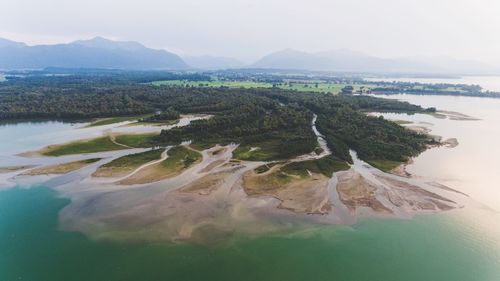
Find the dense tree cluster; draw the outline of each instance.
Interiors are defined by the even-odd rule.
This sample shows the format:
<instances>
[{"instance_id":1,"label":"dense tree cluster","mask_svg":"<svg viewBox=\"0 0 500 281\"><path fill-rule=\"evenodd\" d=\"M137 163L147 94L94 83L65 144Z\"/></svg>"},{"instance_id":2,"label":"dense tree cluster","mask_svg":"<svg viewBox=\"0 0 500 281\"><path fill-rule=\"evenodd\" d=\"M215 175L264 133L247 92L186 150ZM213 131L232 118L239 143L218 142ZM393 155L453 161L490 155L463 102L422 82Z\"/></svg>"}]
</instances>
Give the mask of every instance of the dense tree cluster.
<instances>
[{"instance_id":1,"label":"dense tree cluster","mask_svg":"<svg viewBox=\"0 0 500 281\"><path fill-rule=\"evenodd\" d=\"M216 144L239 143L243 146L260 147L270 159L282 159L313 151L317 145L316 138L311 128L313 114L318 114L317 127L325 138L335 157L348 162L352 161L348 149L356 150L361 159L368 161L380 160L403 161L420 152L431 142L427 136L412 132L392 122L379 118L371 117L364 113L369 111L400 112L414 113L426 111L421 107L404 102L367 96L293 92L275 88L243 89L192 87L159 87L131 82L119 83L111 79L77 76L34 78L34 81L21 79L0 84L0 119L27 118L86 118L155 113L150 121L177 119L180 113L204 113L213 115L211 119L195 121L191 125L164 131L154 140L158 145L177 144L183 141L192 141L196 144L206 146Z\"/></svg>"}]
</instances>

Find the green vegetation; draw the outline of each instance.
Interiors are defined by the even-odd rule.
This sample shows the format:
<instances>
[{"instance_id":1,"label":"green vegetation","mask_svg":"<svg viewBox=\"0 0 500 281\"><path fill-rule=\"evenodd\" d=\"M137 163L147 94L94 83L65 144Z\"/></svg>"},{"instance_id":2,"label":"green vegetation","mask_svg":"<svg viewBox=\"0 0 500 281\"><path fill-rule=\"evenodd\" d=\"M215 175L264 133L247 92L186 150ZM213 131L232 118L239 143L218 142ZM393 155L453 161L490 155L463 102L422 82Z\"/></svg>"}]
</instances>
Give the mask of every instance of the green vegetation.
<instances>
[{"instance_id":1,"label":"green vegetation","mask_svg":"<svg viewBox=\"0 0 500 281\"><path fill-rule=\"evenodd\" d=\"M322 92L323 87L335 87L351 90L364 86L363 81L324 77L312 78L305 76L297 77L284 75L278 76L255 74L227 74L225 79L194 79L189 82L201 84L205 81L233 82L253 87L264 84L273 86L260 88L189 86L154 86L141 79L141 85L132 79L119 82L89 77L38 78L33 81L26 80L8 81L0 86L0 117L5 119L38 117L65 118L131 116L160 113L153 116L150 120L175 117L179 114L195 113L212 114L212 118L193 122L187 126L164 130L157 136L118 136L116 142L133 147L147 147L177 145L190 140L196 148L207 148L219 144L239 143L240 147L233 153L236 159L259 161L285 160L314 151L317 147L317 141L310 124L314 113L318 116L316 124L334 155L342 161L352 162L349 151L354 149L362 160L375 163L386 161L402 162L423 151L432 141L427 136L413 132L393 122L369 116L364 112L400 112L413 113L434 112L433 108L428 109L395 100L348 94L336 95ZM103 138L99 146L87 144L63 149L75 153L102 151L122 148ZM309 92L284 90L280 87L300 87L315 89ZM61 149L51 153L59 154ZM169 79L170 83L176 79ZM317 168L323 172L327 170Z\"/></svg>"},{"instance_id":2,"label":"green vegetation","mask_svg":"<svg viewBox=\"0 0 500 281\"><path fill-rule=\"evenodd\" d=\"M41 154L48 156L59 156L75 154L91 153L108 151L125 149L125 147L118 145L111 141L109 136L88 140L79 141L73 142L67 144L57 145L50 146L43 150Z\"/></svg>"},{"instance_id":3,"label":"green vegetation","mask_svg":"<svg viewBox=\"0 0 500 281\"><path fill-rule=\"evenodd\" d=\"M190 149L183 146L177 146L168 150L167 154L168 158L161 162L161 166L171 171L179 171L188 168L193 164L201 160L202 156L199 152Z\"/></svg>"},{"instance_id":4,"label":"green vegetation","mask_svg":"<svg viewBox=\"0 0 500 281\"><path fill-rule=\"evenodd\" d=\"M118 135L115 137L115 141L120 144L136 148L145 148L152 147L154 146L153 139L154 137L158 135L158 133L148 133L144 134L134 134Z\"/></svg>"},{"instance_id":5,"label":"green vegetation","mask_svg":"<svg viewBox=\"0 0 500 281\"><path fill-rule=\"evenodd\" d=\"M123 156L101 166L103 167L110 168L135 168L139 167L144 164L155 160L160 159L161 155L164 150L162 149L155 149L144 152Z\"/></svg>"},{"instance_id":6,"label":"green vegetation","mask_svg":"<svg viewBox=\"0 0 500 281\"><path fill-rule=\"evenodd\" d=\"M395 123L401 125L406 125L411 124L414 122L403 120L391 120Z\"/></svg>"},{"instance_id":7,"label":"green vegetation","mask_svg":"<svg viewBox=\"0 0 500 281\"><path fill-rule=\"evenodd\" d=\"M298 162L293 162L288 164L281 168L281 172L282 171L288 174L293 174L301 176L301 177L308 176L308 172L322 174L330 178L334 172L350 169L349 165L343 160L331 155L315 160L311 160Z\"/></svg>"},{"instance_id":8,"label":"green vegetation","mask_svg":"<svg viewBox=\"0 0 500 281\"><path fill-rule=\"evenodd\" d=\"M398 161L384 160L371 160L367 162L374 167L386 172L390 171L395 168L401 164L402 163Z\"/></svg>"},{"instance_id":9,"label":"green vegetation","mask_svg":"<svg viewBox=\"0 0 500 281\"><path fill-rule=\"evenodd\" d=\"M478 85L452 84L448 84L444 83L440 84L430 84L407 82L373 82L372 93L381 94L387 94L387 95L404 93L418 95L439 95L462 96L483 97L500 98L500 94L495 92L485 91Z\"/></svg>"},{"instance_id":10,"label":"green vegetation","mask_svg":"<svg viewBox=\"0 0 500 281\"><path fill-rule=\"evenodd\" d=\"M179 112L172 108L168 108L168 109L162 112L151 115L146 117L139 120L140 122L155 123L170 123L173 121L177 120L181 117L180 116Z\"/></svg>"},{"instance_id":11,"label":"green vegetation","mask_svg":"<svg viewBox=\"0 0 500 281\"><path fill-rule=\"evenodd\" d=\"M217 88L221 87L236 88L277 88L296 91L307 92L325 92L335 94L340 93L345 86L350 86L354 92L359 91L362 89L369 89L375 86L367 83L361 84L353 84L333 82L317 80L285 80L281 82L270 82L248 81L217 80L198 81L177 80L168 80L164 81L155 81L150 83L155 86L186 87L206 87Z\"/></svg>"},{"instance_id":12,"label":"green vegetation","mask_svg":"<svg viewBox=\"0 0 500 281\"><path fill-rule=\"evenodd\" d=\"M255 172L259 174L264 173L268 171L273 167L279 164L283 164L285 162L279 161L280 162L276 161L278 162L273 162L262 165L254 169Z\"/></svg>"}]
</instances>

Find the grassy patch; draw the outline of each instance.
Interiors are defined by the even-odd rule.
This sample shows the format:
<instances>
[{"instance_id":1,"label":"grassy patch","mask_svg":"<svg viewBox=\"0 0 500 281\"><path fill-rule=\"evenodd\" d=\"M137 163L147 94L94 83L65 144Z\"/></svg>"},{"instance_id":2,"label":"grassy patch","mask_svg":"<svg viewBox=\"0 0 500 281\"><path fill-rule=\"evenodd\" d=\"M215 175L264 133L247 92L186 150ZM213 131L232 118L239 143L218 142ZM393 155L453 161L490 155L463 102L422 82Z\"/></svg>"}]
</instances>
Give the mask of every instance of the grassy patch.
<instances>
[{"instance_id":1,"label":"grassy patch","mask_svg":"<svg viewBox=\"0 0 500 281\"><path fill-rule=\"evenodd\" d=\"M156 160L160 158L163 151L163 149L156 149L140 153L128 155L118 158L108 163L103 165L102 167L130 167L135 168L140 166L146 163Z\"/></svg>"},{"instance_id":2,"label":"grassy patch","mask_svg":"<svg viewBox=\"0 0 500 281\"><path fill-rule=\"evenodd\" d=\"M258 174L264 173L268 171L273 167L278 164L283 164L283 162L273 162L271 163L265 164L258 167L253 170Z\"/></svg>"},{"instance_id":3,"label":"grassy patch","mask_svg":"<svg viewBox=\"0 0 500 281\"><path fill-rule=\"evenodd\" d=\"M239 146L238 148L233 151L233 157L240 160L261 161L268 160L273 155L272 151L267 151L261 148L262 147L243 146Z\"/></svg>"},{"instance_id":4,"label":"grassy patch","mask_svg":"<svg viewBox=\"0 0 500 281\"><path fill-rule=\"evenodd\" d=\"M182 146L178 146L173 148L172 148L167 152L168 158L161 162L161 166L171 171L175 171L176 172L188 168L195 163L201 160L202 156L200 153Z\"/></svg>"},{"instance_id":5,"label":"grassy patch","mask_svg":"<svg viewBox=\"0 0 500 281\"><path fill-rule=\"evenodd\" d=\"M122 116L107 118L101 119L91 123L86 127L91 127L107 125L127 121L132 121L141 119L147 117L151 116L151 114L146 114L148 115L127 116Z\"/></svg>"},{"instance_id":6,"label":"grassy patch","mask_svg":"<svg viewBox=\"0 0 500 281\"><path fill-rule=\"evenodd\" d=\"M349 165L344 161L340 159L333 156L326 156L319 159L297 162L293 162L282 167L281 170L287 174L291 174L298 175L302 177L308 176L308 172L322 174L327 177L331 177L333 173L338 171L345 170L349 169Z\"/></svg>"},{"instance_id":7,"label":"grassy patch","mask_svg":"<svg viewBox=\"0 0 500 281\"><path fill-rule=\"evenodd\" d=\"M124 176L128 174L137 168L147 163L155 160L160 159L163 149L157 149L155 150L150 150L145 152L128 155L118 158L110 162L103 165L96 170L93 174L93 176L100 177L109 177Z\"/></svg>"},{"instance_id":8,"label":"grassy patch","mask_svg":"<svg viewBox=\"0 0 500 281\"><path fill-rule=\"evenodd\" d=\"M30 170L22 174L25 175L30 175L53 174L63 174L79 169L97 161L101 160L101 158L91 158L93 159L88 159L60 164L48 166L43 167Z\"/></svg>"},{"instance_id":9,"label":"grassy patch","mask_svg":"<svg viewBox=\"0 0 500 281\"><path fill-rule=\"evenodd\" d=\"M145 134L137 134L117 135L114 140L118 143L123 144L127 146L138 148L145 148L152 147L153 145L153 140L152 142L153 137L157 136L159 134L157 133L149 133Z\"/></svg>"},{"instance_id":10,"label":"grassy patch","mask_svg":"<svg viewBox=\"0 0 500 281\"><path fill-rule=\"evenodd\" d=\"M397 124L402 125L413 124L413 122L404 120L390 120Z\"/></svg>"},{"instance_id":11,"label":"grassy patch","mask_svg":"<svg viewBox=\"0 0 500 281\"><path fill-rule=\"evenodd\" d=\"M76 154L91 153L109 151L125 149L125 147L113 143L109 137L103 137L89 140L72 142L67 144L50 146L41 154L48 156L58 156Z\"/></svg>"},{"instance_id":12,"label":"grassy patch","mask_svg":"<svg viewBox=\"0 0 500 281\"><path fill-rule=\"evenodd\" d=\"M388 172L393 169L400 165L402 162L387 160L371 160L366 162L368 163L374 167L385 172Z\"/></svg>"},{"instance_id":13,"label":"grassy patch","mask_svg":"<svg viewBox=\"0 0 500 281\"><path fill-rule=\"evenodd\" d=\"M278 160L282 159L287 158L282 156L283 152L283 148L286 144L282 140L276 139L270 139L270 140L249 145L241 145L233 151L233 158L241 160L254 161L263 161Z\"/></svg>"}]
</instances>

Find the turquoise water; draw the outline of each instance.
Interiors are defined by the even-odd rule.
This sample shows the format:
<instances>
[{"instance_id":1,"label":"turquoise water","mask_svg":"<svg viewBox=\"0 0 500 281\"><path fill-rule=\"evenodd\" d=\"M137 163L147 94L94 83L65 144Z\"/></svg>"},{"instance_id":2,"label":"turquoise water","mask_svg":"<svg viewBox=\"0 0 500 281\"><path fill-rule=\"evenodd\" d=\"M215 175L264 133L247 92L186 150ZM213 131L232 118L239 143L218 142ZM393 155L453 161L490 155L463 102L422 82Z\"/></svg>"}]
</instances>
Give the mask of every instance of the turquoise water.
<instances>
[{"instance_id":1,"label":"turquoise water","mask_svg":"<svg viewBox=\"0 0 500 281\"><path fill-rule=\"evenodd\" d=\"M494 241L480 236L480 244L455 220L460 213L419 217L413 220L387 220L365 221L353 227L337 226L325 226L318 231L301 237L263 237L251 240L235 237L223 245L211 247L188 245L120 244L90 241L78 233L57 231L57 213L69 201L58 197L48 188L39 187L30 189L16 188L0 192L0 281L19 280L41 281L74 280L355 280L359 281L434 280L441 281L500 280L500 255L491 248Z\"/></svg>"}]
</instances>

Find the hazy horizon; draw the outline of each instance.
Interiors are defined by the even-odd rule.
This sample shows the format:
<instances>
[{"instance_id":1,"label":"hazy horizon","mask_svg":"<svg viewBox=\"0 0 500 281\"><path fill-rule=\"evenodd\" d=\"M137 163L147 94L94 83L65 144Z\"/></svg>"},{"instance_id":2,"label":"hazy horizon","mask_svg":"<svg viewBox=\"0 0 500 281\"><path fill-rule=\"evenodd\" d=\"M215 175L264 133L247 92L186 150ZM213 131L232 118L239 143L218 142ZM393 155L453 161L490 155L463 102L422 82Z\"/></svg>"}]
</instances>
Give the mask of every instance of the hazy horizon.
<instances>
[{"instance_id":1,"label":"hazy horizon","mask_svg":"<svg viewBox=\"0 0 500 281\"><path fill-rule=\"evenodd\" d=\"M226 0L204 1L187 0L182 2L146 0L140 2L128 0L124 1L118 6L111 1L74 1L70 4L61 0L53 0L48 3L31 0L21 1L5 0L0 11L0 36L12 40L24 42L30 45L62 43L99 36L116 40L140 42L149 47L168 50L183 56L197 56L204 55L233 57L248 63L268 54L282 49L291 48L307 52L316 52L335 49L347 49L385 58L425 56L443 56L500 65L500 38L494 35L500 33L500 18L496 15L500 8L500 3L490 0L443 0L438 3L429 0L417 1L405 1L383 0L377 2L362 0L313 0L306 3L300 1Z\"/></svg>"}]
</instances>

